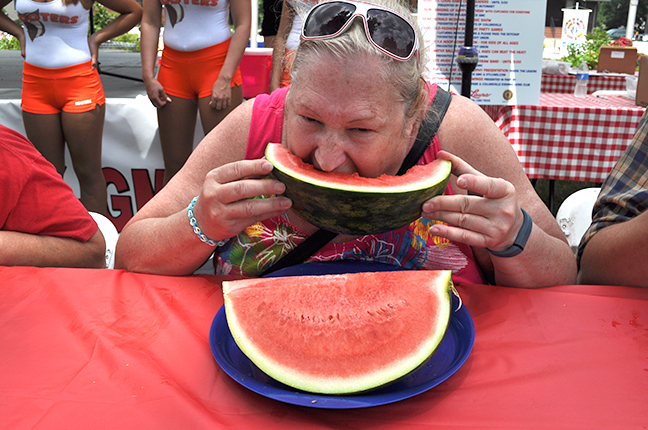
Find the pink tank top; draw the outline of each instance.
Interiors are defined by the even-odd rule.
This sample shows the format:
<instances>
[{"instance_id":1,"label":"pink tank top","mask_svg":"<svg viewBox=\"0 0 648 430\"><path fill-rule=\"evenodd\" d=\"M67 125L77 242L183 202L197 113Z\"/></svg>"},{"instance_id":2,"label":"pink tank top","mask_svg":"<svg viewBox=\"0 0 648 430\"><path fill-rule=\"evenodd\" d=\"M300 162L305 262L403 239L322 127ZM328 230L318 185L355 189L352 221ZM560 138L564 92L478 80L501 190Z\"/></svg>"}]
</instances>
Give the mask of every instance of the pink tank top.
<instances>
[{"instance_id":1,"label":"pink tank top","mask_svg":"<svg viewBox=\"0 0 648 430\"><path fill-rule=\"evenodd\" d=\"M360 236L348 242L327 244L307 261L358 260L385 263L416 270L452 270L454 283L485 283L469 246L429 235L429 227L437 221L420 218L407 226L384 234ZM306 239L307 235L296 227L283 215L252 225L218 249L215 258L216 274L239 274L253 277ZM246 154L246 159L262 158L268 142L281 142L284 103L288 88L281 88L268 95L260 95L255 99ZM434 160L440 147L436 135L431 145L418 164L426 164ZM436 86L432 86L432 92L436 94ZM445 193L452 193L449 185Z\"/></svg>"}]
</instances>

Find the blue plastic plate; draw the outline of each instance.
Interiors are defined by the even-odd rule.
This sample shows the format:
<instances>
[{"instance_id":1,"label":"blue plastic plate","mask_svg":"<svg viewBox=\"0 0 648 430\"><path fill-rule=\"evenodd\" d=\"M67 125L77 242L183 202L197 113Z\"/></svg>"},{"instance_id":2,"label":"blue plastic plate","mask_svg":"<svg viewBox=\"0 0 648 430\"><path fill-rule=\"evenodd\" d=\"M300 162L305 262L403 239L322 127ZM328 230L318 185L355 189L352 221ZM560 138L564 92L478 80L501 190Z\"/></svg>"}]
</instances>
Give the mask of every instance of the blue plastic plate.
<instances>
[{"instance_id":1,"label":"blue plastic plate","mask_svg":"<svg viewBox=\"0 0 648 430\"><path fill-rule=\"evenodd\" d=\"M453 312L445 335L437 350L420 368L406 377L375 390L355 395L326 395L304 392L285 385L269 377L247 358L238 347L232 337L226 320L224 306L219 310L213 321L210 332L210 346L215 359L224 372L243 386L259 394L286 403L317 408L340 409L361 408L387 404L406 399L431 389L447 379L461 367L471 352L474 341L474 326L469 312L463 306L458 310ZM398 270L398 267L376 263L354 262L344 261L332 263L309 263L291 267L275 272L271 276L291 276L372 271ZM453 310L459 306L459 300L453 296Z\"/></svg>"}]
</instances>

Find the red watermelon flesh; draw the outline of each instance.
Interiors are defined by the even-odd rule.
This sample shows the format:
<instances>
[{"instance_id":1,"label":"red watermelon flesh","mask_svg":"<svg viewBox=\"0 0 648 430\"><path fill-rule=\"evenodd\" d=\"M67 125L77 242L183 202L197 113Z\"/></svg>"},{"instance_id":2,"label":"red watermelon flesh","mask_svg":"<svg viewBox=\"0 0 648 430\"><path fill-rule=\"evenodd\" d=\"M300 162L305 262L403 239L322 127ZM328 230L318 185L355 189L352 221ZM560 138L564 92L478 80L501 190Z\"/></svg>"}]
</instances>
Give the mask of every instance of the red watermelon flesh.
<instances>
[{"instance_id":1,"label":"red watermelon flesh","mask_svg":"<svg viewBox=\"0 0 648 430\"><path fill-rule=\"evenodd\" d=\"M298 177L312 184L357 192L367 192L390 193L407 192L420 189L430 185L435 185L439 182L438 175L450 174L450 162L441 160L425 165L416 165L409 169L405 175L397 176L384 174L374 178L361 177L358 173L326 172L317 169L311 164L305 162L300 158L294 155L283 144L270 143L267 152L272 161L276 160L281 162L280 168L286 172L292 172L294 176ZM443 165L443 169L437 165Z\"/></svg>"},{"instance_id":2,"label":"red watermelon flesh","mask_svg":"<svg viewBox=\"0 0 648 430\"><path fill-rule=\"evenodd\" d=\"M349 274L251 279L224 282L223 287L227 322L237 344L246 356L268 375L285 384L304 391L333 394L344 394L364 391L378 387L398 379L419 367L434 351L443 338L450 318L451 288L450 271L417 271L373 272Z\"/></svg>"}]
</instances>

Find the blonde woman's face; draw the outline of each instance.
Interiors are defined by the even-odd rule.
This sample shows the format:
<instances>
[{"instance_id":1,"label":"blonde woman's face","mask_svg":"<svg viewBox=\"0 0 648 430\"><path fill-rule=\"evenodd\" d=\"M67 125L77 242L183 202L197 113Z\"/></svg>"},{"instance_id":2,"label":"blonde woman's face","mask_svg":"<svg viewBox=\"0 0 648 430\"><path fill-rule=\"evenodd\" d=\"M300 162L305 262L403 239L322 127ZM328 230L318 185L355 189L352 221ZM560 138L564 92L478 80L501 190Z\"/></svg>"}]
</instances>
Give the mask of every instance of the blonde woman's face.
<instances>
[{"instance_id":1,"label":"blonde woman's face","mask_svg":"<svg viewBox=\"0 0 648 430\"><path fill-rule=\"evenodd\" d=\"M291 87L286 101L283 138L285 144L293 153L320 170L352 173L356 172L365 177L376 177L384 173L395 175L412 145L414 137L414 120L405 120L404 103L398 100L393 85L384 82L377 71L381 63L367 59L357 59L345 62L331 60L318 64L302 65L299 72L299 79Z\"/></svg>"}]
</instances>

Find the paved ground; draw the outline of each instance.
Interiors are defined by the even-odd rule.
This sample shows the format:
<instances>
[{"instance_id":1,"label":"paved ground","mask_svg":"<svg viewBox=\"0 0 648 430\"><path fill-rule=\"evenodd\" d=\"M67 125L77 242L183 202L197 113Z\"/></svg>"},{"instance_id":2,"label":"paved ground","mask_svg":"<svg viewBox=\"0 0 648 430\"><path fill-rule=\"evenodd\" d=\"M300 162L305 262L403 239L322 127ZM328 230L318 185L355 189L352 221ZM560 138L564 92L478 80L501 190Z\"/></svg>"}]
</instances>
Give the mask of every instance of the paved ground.
<instances>
[{"instance_id":1,"label":"paved ground","mask_svg":"<svg viewBox=\"0 0 648 430\"><path fill-rule=\"evenodd\" d=\"M144 85L141 81L141 65L140 54L110 49L101 49L99 56L101 78L106 97L113 98L125 98L134 97L140 94L146 94ZM23 59L18 51L0 50L0 99L21 99L21 94Z\"/></svg>"}]
</instances>

